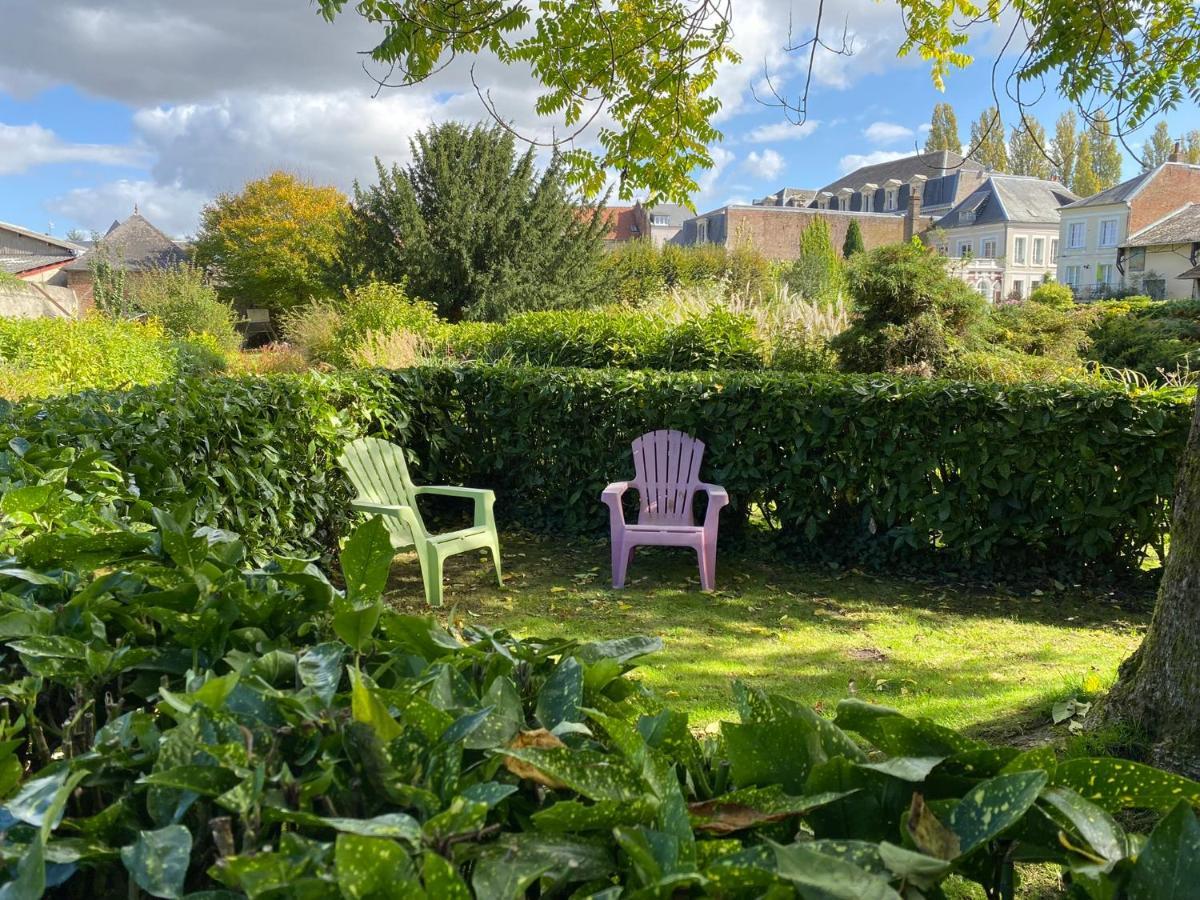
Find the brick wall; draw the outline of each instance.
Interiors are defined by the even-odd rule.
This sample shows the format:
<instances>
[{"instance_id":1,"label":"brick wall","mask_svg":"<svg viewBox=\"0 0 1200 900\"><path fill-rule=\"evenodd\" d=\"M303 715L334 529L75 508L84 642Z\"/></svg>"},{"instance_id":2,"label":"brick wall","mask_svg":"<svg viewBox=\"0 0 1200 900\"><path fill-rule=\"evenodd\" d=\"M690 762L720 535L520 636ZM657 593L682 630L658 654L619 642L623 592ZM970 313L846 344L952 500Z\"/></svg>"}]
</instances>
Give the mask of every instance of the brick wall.
<instances>
[{"instance_id":1,"label":"brick wall","mask_svg":"<svg viewBox=\"0 0 1200 900\"><path fill-rule=\"evenodd\" d=\"M1128 230L1129 235L1161 219L1190 202L1200 202L1200 167L1181 165L1167 165L1132 199Z\"/></svg>"},{"instance_id":2,"label":"brick wall","mask_svg":"<svg viewBox=\"0 0 1200 900\"><path fill-rule=\"evenodd\" d=\"M810 209L729 207L728 212L728 229L725 241L730 247L740 239L747 239L768 258L784 260L795 259L798 254L800 236L810 223L819 217L825 219L829 226L834 247L840 252L850 221L858 221L866 250L905 240L905 216L895 215L852 214ZM932 219L920 216L916 230L919 234L932 226Z\"/></svg>"},{"instance_id":3,"label":"brick wall","mask_svg":"<svg viewBox=\"0 0 1200 900\"><path fill-rule=\"evenodd\" d=\"M93 277L90 270L78 271L73 270L67 272L67 287L73 291L78 299L78 310L81 317L94 308L93 285Z\"/></svg>"}]
</instances>

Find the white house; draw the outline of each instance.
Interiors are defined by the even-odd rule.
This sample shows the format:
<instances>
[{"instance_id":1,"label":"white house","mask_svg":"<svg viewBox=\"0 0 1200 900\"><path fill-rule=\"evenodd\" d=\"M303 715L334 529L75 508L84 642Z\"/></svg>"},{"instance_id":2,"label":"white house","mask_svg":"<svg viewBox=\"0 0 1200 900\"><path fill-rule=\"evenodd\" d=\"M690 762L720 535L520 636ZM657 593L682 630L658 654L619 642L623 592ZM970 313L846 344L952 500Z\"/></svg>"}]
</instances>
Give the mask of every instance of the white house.
<instances>
[{"instance_id":1,"label":"white house","mask_svg":"<svg viewBox=\"0 0 1200 900\"><path fill-rule=\"evenodd\" d=\"M1060 183L1026 176L990 174L986 181L937 222L932 236L940 252L951 258L951 268L988 300L995 302L1009 296L1027 297L1032 288L1047 278L1053 279L1059 248L1059 209L1078 198Z\"/></svg>"},{"instance_id":2,"label":"white house","mask_svg":"<svg viewBox=\"0 0 1200 900\"><path fill-rule=\"evenodd\" d=\"M1128 285L1139 282L1138 289L1155 298L1189 298L1197 296L1197 282L1200 259L1200 203L1192 202L1130 235L1117 253Z\"/></svg>"}]
</instances>

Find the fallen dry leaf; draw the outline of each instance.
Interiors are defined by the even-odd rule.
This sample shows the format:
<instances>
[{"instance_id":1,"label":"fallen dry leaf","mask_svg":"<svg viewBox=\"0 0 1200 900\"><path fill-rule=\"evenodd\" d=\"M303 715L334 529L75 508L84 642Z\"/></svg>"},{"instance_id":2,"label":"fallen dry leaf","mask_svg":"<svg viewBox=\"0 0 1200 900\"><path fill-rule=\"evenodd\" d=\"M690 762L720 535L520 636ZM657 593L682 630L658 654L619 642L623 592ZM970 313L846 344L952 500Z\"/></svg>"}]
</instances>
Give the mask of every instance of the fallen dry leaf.
<instances>
[{"instance_id":1,"label":"fallen dry leaf","mask_svg":"<svg viewBox=\"0 0 1200 900\"><path fill-rule=\"evenodd\" d=\"M566 746L559 738L545 728L528 731L521 731L509 744L509 749L546 749L561 748ZM504 764L509 771L520 778L536 782L552 789L562 789L568 787L563 782L544 773L531 764L512 757L505 757Z\"/></svg>"},{"instance_id":2,"label":"fallen dry leaf","mask_svg":"<svg viewBox=\"0 0 1200 900\"><path fill-rule=\"evenodd\" d=\"M767 813L739 803L724 803L719 800L711 800L689 804L688 808L691 815L702 820L694 824L695 830L720 835L724 835L765 823L781 821L797 814L790 811Z\"/></svg>"}]
</instances>

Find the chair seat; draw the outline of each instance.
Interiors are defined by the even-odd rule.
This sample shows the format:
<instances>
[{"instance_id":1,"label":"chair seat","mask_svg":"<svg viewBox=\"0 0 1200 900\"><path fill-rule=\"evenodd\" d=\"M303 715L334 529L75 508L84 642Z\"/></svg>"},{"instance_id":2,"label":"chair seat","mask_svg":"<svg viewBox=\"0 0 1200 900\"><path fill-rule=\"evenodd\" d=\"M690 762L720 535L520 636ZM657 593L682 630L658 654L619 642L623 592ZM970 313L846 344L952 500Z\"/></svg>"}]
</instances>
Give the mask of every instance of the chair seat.
<instances>
[{"instance_id":1,"label":"chair seat","mask_svg":"<svg viewBox=\"0 0 1200 900\"><path fill-rule=\"evenodd\" d=\"M460 540L466 540L473 537L483 536L486 537L490 535L490 528L486 527L472 527L442 534L430 535L426 538L429 543L438 544L447 543Z\"/></svg>"}]
</instances>

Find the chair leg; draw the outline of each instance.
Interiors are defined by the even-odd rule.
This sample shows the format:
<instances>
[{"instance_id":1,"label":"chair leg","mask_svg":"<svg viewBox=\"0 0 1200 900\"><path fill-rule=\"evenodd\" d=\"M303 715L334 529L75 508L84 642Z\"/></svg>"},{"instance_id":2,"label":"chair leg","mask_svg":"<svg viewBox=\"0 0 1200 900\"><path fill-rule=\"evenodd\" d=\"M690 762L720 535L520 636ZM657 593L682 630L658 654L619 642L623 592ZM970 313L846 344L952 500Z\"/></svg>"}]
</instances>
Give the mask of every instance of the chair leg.
<instances>
[{"instance_id":1,"label":"chair leg","mask_svg":"<svg viewBox=\"0 0 1200 900\"><path fill-rule=\"evenodd\" d=\"M627 569L634 550L633 546L626 547L622 536L614 535L612 541L612 583L614 589L620 589L624 587Z\"/></svg>"},{"instance_id":2,"label":"chair leg","mask_svg":"<svg viewBox=\"0 0 1200 900\"><path fill-rule=\"evenodd\" d=\"M443 603L442 584L443 560L434 547L424 547L420 553L420 559L426 598L428 604L433 607L441 607Z\"/></svg>"},{"instance_id":3,"label":"chair leg","mask_svg":"<svg viewBox=\"0 0 1200 900\"><path fill-rule=\"evenodd\" d=\"M697 549L700 572L700 578L702 590L707 591L715 590L716 541L710 542L706 534L704 539Z\"/></svg>"},{"instance_id":4,"label":"chair leg","mask_svg":"<svg viewBox=\"0 0 1200 900\"><path fill-rule=\"evenodd\" d=\"M504 584L503 579L499 542L497 538L489 547L493 560L498 585L502 588Z\"/></svg>"}]
</instances>

